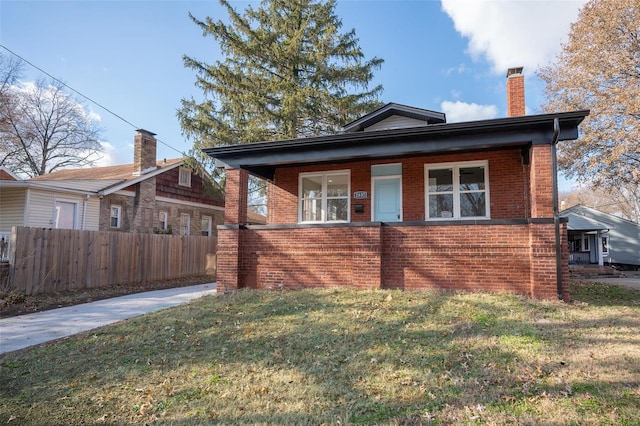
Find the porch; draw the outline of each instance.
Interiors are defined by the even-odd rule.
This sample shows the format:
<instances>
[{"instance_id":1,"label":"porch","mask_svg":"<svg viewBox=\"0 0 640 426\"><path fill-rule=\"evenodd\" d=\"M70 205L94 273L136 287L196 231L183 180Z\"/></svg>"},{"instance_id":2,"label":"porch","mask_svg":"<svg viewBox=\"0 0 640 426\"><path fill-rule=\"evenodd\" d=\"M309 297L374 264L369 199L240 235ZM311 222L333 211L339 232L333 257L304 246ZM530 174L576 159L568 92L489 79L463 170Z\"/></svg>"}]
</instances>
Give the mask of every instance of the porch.
<instances>
[{"instance_id":1,"label":"porch","mask_svg":"<svg viewBox=\"0 0 640 426\"><path fill-rule=\"evenodd\" d=\"M590 253L586 252L570 252L569 255L569 265L588 265L592 264L591 259Z\"/></svg>"},{"instance_id":2,"label":"porch","mask_svg":"<svg viewBox=\"0 0 640 426\"><path fill-rule=\"evenodd\" d=\"M567 228L568 232L569 256L569 265L594 265L603 266L608 260L609 239L608 232L609 232L608 225L572 212L561 212L560 216L568 220Z\"/></svg>"},{"instance_id":3,"label":"porch","mask_svg":"<svg viewBox=\"0 0 640 426\"><path fill-rule=\"evenodd\" d=\"M219 225L218 276L219 291L227 291L242 288L272 288L335 287L347 285L364 288L394 288L408 290L431 289L453 289L473 291L512 292L539 298L554 298L557 294L555 245L553 220L510 219L506 220L388 223L374 222L327 224L267 225L263 226L241 225ZM562 273L568 282L568 269L564 266ZM563 292L568 301L568 288L564 287Z\"/></svg>"}]
</instances>

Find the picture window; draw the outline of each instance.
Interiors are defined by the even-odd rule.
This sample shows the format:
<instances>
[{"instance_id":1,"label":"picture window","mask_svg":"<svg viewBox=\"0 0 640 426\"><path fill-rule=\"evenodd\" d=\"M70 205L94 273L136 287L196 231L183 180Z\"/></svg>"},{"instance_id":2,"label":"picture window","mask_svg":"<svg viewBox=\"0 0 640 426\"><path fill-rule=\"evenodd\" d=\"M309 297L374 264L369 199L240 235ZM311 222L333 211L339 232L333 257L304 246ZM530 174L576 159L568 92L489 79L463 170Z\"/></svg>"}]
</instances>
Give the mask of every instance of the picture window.
<instances>
[{"instance_id":1,"label":"picture window","mask_svg":"<svg viewBox=\"0 0 640 426\"><path fill-rule=\"evenodd\" d=\"M439 164L433 164L425 165L426 219L431 220L452 220L489 218L489 196L488 165L486 161L474 162Z\"/></svg>"},{"instance_id":2,"label":"picture window","mask_svg":"<svg viewBox=\"0 0 640 426\"><path fill-rule=\"evenodd\" d=\"M315 173L304 173L300 175L299 216L299 222L348 222L350 219L350 171L336 171L335 172Z\"/></svg>"}]
</instances>

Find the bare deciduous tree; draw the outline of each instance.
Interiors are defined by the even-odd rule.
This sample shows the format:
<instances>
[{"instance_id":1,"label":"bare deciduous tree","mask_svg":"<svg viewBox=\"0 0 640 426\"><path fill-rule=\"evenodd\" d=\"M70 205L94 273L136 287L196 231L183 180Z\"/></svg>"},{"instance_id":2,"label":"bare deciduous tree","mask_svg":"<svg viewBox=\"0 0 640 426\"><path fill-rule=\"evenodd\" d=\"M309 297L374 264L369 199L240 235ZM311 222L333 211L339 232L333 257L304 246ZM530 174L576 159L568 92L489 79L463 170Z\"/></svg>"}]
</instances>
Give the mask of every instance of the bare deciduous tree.
<instances>
[{"instance_id":1,"label":"bare deciduous tree","mask_svg":"<svg viewBox=\"0 0 640 426\"><path fill-rule=\"evenodd\" d=\"M634 185L628 184L613 188L609 188L606 190L584 186L565 193L560 194L563 209L569 208L579 204L622 217L629 220L640 223L640 194Z\"/></svg>"},{"instance_id":2,"label":"bare deciduous tree","mask_svg":"<svg viewBox=\"0 0 640 426\"><path fill-rule=\"evenodd\" d=\"M11 101L10 92L11 87L16 83L22 72L22 62L10 56L8 57L0 53L0 132L7 127L7 115L10 110ZM4 149L5 142L3 137L0 141L0 150Z\"/></svg>"},{"instance_id":3,"label":"bare deciduous tree","mask_svg":"<svg viewBox=\"0 0 640 426\"><path fill-rule=\"evenodd\" d=\"M23 64L20 60L0 54L0 97L4 96L7 91L10 87L16 83L17 79L21 76Z\"/></svg>"},{"instance_id":4,"label":"bare deciduous tree","mask_svg":"<svg viewBox=\"0 0 640 426\"><path fill-rule=\"evenodd\" d=\"M577 22L572 25L568 43L564 46L554 65L541 69L539 76L545 81L547 102L543 107L548 112L589 108L591 113L581 126L581 137L574 142L559 145L559 164L569 177L576 177L581 181L600 188L611 189L627 188L627 192L637 200L640 183L640 2L636 0L592 0L584 5Z\"/></svg>"},{"instance_id":5,"label":"bare deciduous tree","mask_svg":"<svg viewBox=\"0 0 640 426\"><path fill-rule=\"evenodd\" d=\"M82 104L64 92L62 84L54 81L49 82L41 80L35 83L8 86L3 94L2 123L0 127L0 164L19 174L31 177L42 175L62 168L91 166L98 159L101 146L98 140L101 131L98 120L87 113Z\"/></svg>"}]
</instances>

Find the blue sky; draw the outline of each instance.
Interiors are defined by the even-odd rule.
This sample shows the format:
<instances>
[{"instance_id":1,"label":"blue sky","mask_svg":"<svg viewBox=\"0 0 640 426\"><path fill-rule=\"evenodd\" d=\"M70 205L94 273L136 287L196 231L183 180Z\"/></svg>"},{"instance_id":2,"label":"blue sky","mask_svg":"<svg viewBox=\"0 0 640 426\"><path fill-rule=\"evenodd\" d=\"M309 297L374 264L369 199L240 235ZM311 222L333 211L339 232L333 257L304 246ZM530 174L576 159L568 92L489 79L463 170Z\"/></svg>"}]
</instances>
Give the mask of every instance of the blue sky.
<instances>
[{"instance_id":1,"label":"blue sky","mask_svg":"<svg viewBox=\"0 0 640 426\"><path fill-rule=\"evenodd\" d=\"M506 116L505 74L509 66L524 66L527 113L537 114L543 101L543 86L535 74L538 67L548 64L559 51L584 0L453 0L429 1L338 0L336 12L342 20L344 32L354 28L367 59L375 56L386 60L373 82L385 86L381 100L445 112L449 122L501 117ZM189 12L199 18L227 19L223 9L216 1L56 1L0 0L0 44L6 47L122 117L134 125L154 132L161 141L171 146L159 145L157 158L175 158L189 149L190 143L182 136L176 114L181 98L200 97L193 71L183 67L182 56L186 54L209 63L221 58L214 39L204 37L188 17ZM136 128L83 99L90 110L100 116L105 150L101 165L131 163L133 156L132 143ZM22 79L29 82L44 75L28 65ZM249 3L245 1L232 1L236 10L243 10Z\"/></svg>"}]
</instances>

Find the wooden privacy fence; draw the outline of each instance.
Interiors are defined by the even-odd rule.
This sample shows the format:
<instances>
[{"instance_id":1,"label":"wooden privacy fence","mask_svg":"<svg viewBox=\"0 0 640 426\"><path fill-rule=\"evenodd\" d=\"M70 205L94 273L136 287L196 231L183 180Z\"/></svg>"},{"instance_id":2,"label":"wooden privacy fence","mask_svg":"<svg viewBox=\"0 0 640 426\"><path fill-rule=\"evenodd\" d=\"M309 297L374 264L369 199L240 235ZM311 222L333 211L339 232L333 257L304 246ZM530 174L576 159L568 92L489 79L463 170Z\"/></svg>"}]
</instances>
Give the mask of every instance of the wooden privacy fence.
<instances>
[{"instance_id":1,"label":"wooden privacy fence","mask_svg":"<svg viewBox=\"0 0 640 426\"><path fill-rule=\"evenodd\" d=\"M11 238L9 288L32 294L168 280L215 273L215 256L217 239L213 237L164 235L19 227L13 227Z\"/></svg>"}]
</instances>

